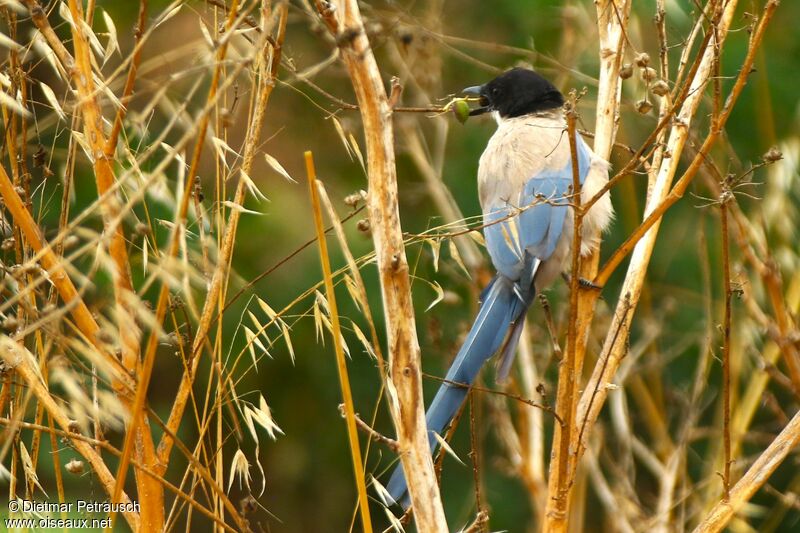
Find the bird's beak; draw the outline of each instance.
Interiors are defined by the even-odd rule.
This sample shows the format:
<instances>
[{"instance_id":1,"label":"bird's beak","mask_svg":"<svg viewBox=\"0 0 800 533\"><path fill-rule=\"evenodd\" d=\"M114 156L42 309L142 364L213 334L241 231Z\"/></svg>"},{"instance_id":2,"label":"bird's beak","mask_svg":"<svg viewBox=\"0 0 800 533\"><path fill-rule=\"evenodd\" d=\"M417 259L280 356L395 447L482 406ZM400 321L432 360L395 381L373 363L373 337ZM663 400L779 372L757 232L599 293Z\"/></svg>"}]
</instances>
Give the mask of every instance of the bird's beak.
<instances>
[{"instance_id":1,"label":"bird's beak","mask_svg":"<svg viewBox=\"0 0 800 533\"><path fill-rule=\"evenodd\" d=\"M471 96L480 96L481 91L483 87L484 86L473 86L465 88L461 92L464 94Z\"/></svg>"},{"instance_id":2,"label":"bird's beak","mask_svg":"<svg viewBox=\"0 0 800 533\"><path fill-rule=\"evenodd\" d=\"M472 86L466 88L461 91L465 95L481 97L480 101L480 107L471 110L469 114L471 116L475 116L483 114L490 111L489 101L484 97L481 96L481 92L484 86Z\"/></svg>"}]
</instances>

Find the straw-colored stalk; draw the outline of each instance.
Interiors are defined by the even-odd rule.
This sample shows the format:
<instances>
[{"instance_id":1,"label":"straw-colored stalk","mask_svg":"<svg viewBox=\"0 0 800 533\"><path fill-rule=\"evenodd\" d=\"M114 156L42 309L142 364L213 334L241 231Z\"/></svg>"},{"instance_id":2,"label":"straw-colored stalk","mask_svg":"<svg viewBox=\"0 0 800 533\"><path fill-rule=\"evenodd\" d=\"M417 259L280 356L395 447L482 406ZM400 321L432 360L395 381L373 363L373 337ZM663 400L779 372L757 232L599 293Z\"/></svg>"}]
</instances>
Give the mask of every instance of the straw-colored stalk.
<instances>
[{"instance_id":1,"label":"straw-colored stalk","mask_svg":"<svg viewBox=\"0 0 800 533\"><path fill-rule=\"evenodd\" d=\"M688 135L690 122L695 114L727 33L736 5L735 0L713 10L712 23L716 25L715 39L708 39L702 54L700 63L690 79L689 90L670 132L667 149L671 156L662 160L649 194L644 221L615 252L595 278L595 283L602 286L628 253L634 251L616 311L600 357L578 406L578 440L570 448L573 464L576 464L586 445L586 439L608 393L606 384L610 383L627 348L628 331L642 289L646 271L663 214L680 199L702 163L703 159L717 139L746 81L757 49L777 2L768 3L763 17L751 38L750 47L739 75L728 99L713 123L711 130L697 156L673 189L669 189ZM569 500L568 495L550 493L553 503L548 510L545 531L566 531Z\"/></svg>"},{"instance_id":2,"label":"straw-colored stalk","mask_svg":"<svg viewBox=\"0 0 800 533\"><path fill-rule=\"evenodd\" d=\"M593 151L601 158L608 159L614 144L619 117L621 90L619 72L624 54L625 30L632 3L625 0L597 2L597 15L600 43L599 56L601 61L596 124ZM548 494L544 530L562 530L566 528L569 493L568 474L570 467L574 473L577 462L570 453L578 439L578 431L569 431L565 434L556 426L551 458L551 467L548 479ZM597 291L579 291L575 282L571 287L570 327L574 326L575 330L571 337L571 374L576 383L568 385L574 389L581 377L588 339L598 293ZM595 252L588 258L573 265L573 278L577 278L576 272L585 279L593 279L598 271L599 253ZM559 401L570 401L569 412L575 413L579 394L563 394ZM559 392L563 388L559 374ZM584 209L590 209L594 202L590 202ZM562 466L552 469L553 464ZM567 438L562 443L562 435Z\"/></svg>"},{"instance_id":3,"label":"straw-colored stalk","mask_svg":"<svg viewBox=\"0 0 800 533\"><path fill-rule=\"evenodd\" d=\"M729 241L729 210L728 203L732 200L730 191L724 191L720 199L720 211L722 250L723 276L724 304L722 357L723 433L724 462L722 475L724 495L726 499L730 496L732 455L731 450L731 429L730 425L731 417L731 332L732 296Z\"/></svg>"},{"instance_id":4,"label":"straw-colored stalk","mask_svg":"<svg viewBox=\"0 0 800 533\"><path fill-rule=\"evenodd\" d=\"M570 456L569 449L574 419L578 384L580 379L576 366L579 318L579 275L582 261L581 246L581 236L583 224L583 214L581 206L581 185L577 161L576 134L576 98L573 92L566 105L567 136L572 160L572 208L573 224L571 269L569 311L566 353L559 366L556 410L561 422L555 425L552 457L548 482L548 492L550 496L546 516L561 516L566 512L568 505Z\"/></svg>"},{"instance_id":5,"label":"straw-colored stalk","mask_svg":"<svg viewBox=\"0 0 800 533\"><path fill-rule=\"evenodd\" d=\"M420 355L410 290L410 279L404 246L399 213L391 107L365 29L356 0L342 0L335 3L335 11L317 1L317 8L340 47L358 102L366 139L369 186L368 208L379 273L387 335L390 372L388 384L389 404L397 434L401 460L406 478L418 529L427 532L448 531L430 452L424 414Z\"/></svg>"},{"instance_id":6,"label":"straw-colored stalk","mask_svg":"<svg viewBox=\"0 0 800 533\"><path fill-rule=\"evenodd\" d=\"M118 361L98 340L96 335L100 328L67 273L61 261L54 253L51 246L44 240L39 228L14 187L4 167L0 165L0 195L5 203L6 207L28 243L35 253L33 260L37 260L48 273L48 278L56 288L65 306L69 307L76 326L102 357L116 373L120 380L125 379L126 375ZM132 383L128 378L127 386L132 389Z\"/></svg>"},{"instance_id":7,"label":"straw-colored stalk","mask_svg":"<svg viewBox=\"0 0 800 533\"><path fill-rule=\"evenodd\" d=\"M0 357L6 364L12 368L33 393L39 402L53 419L70 438L71 445L87 460L100 483L110 496L113 492L115 481L114 477L98 452L81 435L73 433L70 419L48 391L36 366L34 356L22 346L9 339L0 339ZM134 531L140 531L140 515L132 510L124 513L127 522ZM127 505L132 502L126 493L122 492L118 501Z\"/></svg>"},{"instance_id":8,"label":"straw-colored stalk","mask_svg":"<svg viewBox=\"0 0 800 533\"><path fill-rule=\"evenodd\" d=\"M319 251L326 292L330 313L332 335L338 373L343 400L346 423L355 479L358 491L359 507L363 530L367 533L371 533L372 527L369 510L369 504L356 423L355 411L345 356L341 340L341 330L338 310L326 240L318 189L321 185L317 179L312 153L308 151L304 154L307 176Z\"/></svg>"},{"instance_id":9,"label":"straw-colored stalk","mask_svg":"<svg viewBox=\"0 0 800 533\"><path fill-rule=\"evenodd\" d=\"M158 448L158 454L160 463L165 471L174 441L173 437L181 423L199 365L201 350L211 326L215 311L220 304L220 294L228 277L238 223L241 211L233 209L230 214L223 238L217 265L214 271L195 336L188 368L184 373L167 424L168 431L164 434ZM248 128L241 170L246 174L250 172L254 158L260 142L260 135L268 104L277 76L285 33L288 10L288 2L282 2L280 6L280 18L274 39L270 41L270 49L263 52L266 57L265 71L261 75L261 83L252 121ZM237 205L243 205L247 189L244 179L240 179L232 201Z\"/></svg>"},{"instance_id":10,"label":"straw-colored stalk","mask_svg":"<svg viewBox=\"0 0 800 533\"><path fill-rule=\"evenodd\" d=\"M176 224L172 233L166 258L172 258L176 256L179 248L180 234L185 225L191 191L194 181L192 177L196 175L200 150L204 142L209 115L205 114L201 117L198 129L198 138L188 176L178 209ZM152 372L160 331L156 329L150 333L146 347L139 382L133 404L133 412L140 413L144 416L143 409L146 402L146 396ZM117 472L117 488L114 495L124 484L139 419L139 415L133 418L126 435ZM155 324L162 324L166 312L169 293L168 283L163 282L157 300L155 315ZM227 41L220 46L217 55L217 62L209 91L209 101L213 100L216 94L220 69L219 64L224 57L227 46ZM236 5L235 0L226 26L229 30L235 17ZM167 463L155 464L156 468L160 470L166 470ZM121 119L118 115L114 124L115 130ZM110 145L105 152L109 153Z\"/></svg>"},{"instance_id":11,"label":"straw-colored stalk","mask_svg":"<svg viewBox=\"0 0 800 533\"><path fill-rule=\"evenodd\" d=\"M74 43L75 69L71 72L80 100L85 136L92 150L93 166L99 195L104 195L112 188L116 180L112 166L112 159L106 154L107 142L96 92L89 45L80 23L83 19L82 7L74 0L69 0L69 7L72 23L72 34ZM109 252L114 264L112 275L114 284L118 326L121 343L121 359L124 367L130 372L138 373L139 367L140 332L135 319L134 301L127 247L123 226L112 224L121 214L119 201L115 193L107 196L101 208L105 227L109 238ZM163 528L163 488L156 478L137 474L138 496L142 511L143 527L156 530ZM131 433L135 435L137 459L146 464L155 464L155 450L148 424L140 413L133 409L134 398L121 384L112 383L131 413Z\"/></svg>"},{"instance_id":12,"label":"straw-colored stalk","mask_svg":"<svg viewBox=\"0 0 800 533\"><path fill-rule=\"evenodd\" d=\"M667 150L672 156L663 160L650 194L645 212L645 220L632 234L601 270L596 280L602 284L627 253L634 250L610 329L597 364L581 398L578 408L578 420L581 438L575 450L576 459L582 454L586 444L586 440L607 396L610 384L622 358L626 352L629 327L636 308L662 216L683 194L722 130L747 80L757 49L763 38L765 30L778 4L771 0L765 8L764 14L752 35L748 52L730 95L696 156L688 168L671 190L669 186L676 171L682 150L687 139L691 120L695 114L718 53L721 48L736 7L736 1L731 1L726 4L720 16L712 17L717 23L719 42L710 41L704 50L700 65L691 82L691 90L684 103L669 137Z\"/></svg>"}]
</instances>

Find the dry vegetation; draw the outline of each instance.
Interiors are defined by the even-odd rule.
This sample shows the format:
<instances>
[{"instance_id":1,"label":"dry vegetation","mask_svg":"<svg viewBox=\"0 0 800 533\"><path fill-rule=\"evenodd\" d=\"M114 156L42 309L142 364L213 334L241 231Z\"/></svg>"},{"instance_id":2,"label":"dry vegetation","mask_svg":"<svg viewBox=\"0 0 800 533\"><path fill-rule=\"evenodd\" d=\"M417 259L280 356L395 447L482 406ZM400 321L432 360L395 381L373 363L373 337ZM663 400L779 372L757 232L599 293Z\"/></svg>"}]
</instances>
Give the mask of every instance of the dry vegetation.
<instances>
[{"instance_id":1,"label":"dry vegetation","mask_svg":"<svg viewBox=\"0 0 800 533\"><path fill-rule=\"evenodd\" d=\"M628 0L571 3L558 60L526 49L444 35L442 1L427 2L415 16L394 6L322 1L213 0L152 5L140 0L134 26L123 28L96 1L0 1L4 138L0 171L0 356L0 477L9 500L68 501L89 497L65 477L92 478L94 500L140 504L110 517L132 529L299 530L263 503L271 441L282 435L264 396L292 393L245 387L256 371L271 372L272 354L299 359L310 343L294 332L312 322L319 342L332 335L350 454L353 496L342 503L354 528L489 531L501 506L486 489L485 473L498 465L526 491L533 519L519 530L720 531L780 531L785 513L797 507L800 478L789 463L800 438L800 346L796 318L800 304L800 256L797 249L797 136L752 162L737 159L725 127L748 84L779 6L776 0L739 6L737 0L697 1L685 35L672 35L668 0L657 0L654 14ZM542 305L523 336L511 385L475 385L460 425L470 425L470 451L447 449L431 461L424 424L423 382L429 377L416 329L431 318L415 316L411 286L432 289L440 306L455 298L440 282L467 286L472 301L491 274L482 246L480 218L464 216L443 179L454 155L446 150L451 126L443 62L462 60L488 78L499 70L477 58L488 53L500 67L520 60L541 69L569 94L567 136L586 128L595 152L613 162L612 195L621 219L603 252L587 260L573 257L572 268L601 289L584 286L572 275L568 296ZM271 211L263 192L270 181L297 182L282 164L302 154L265 152L265 124L273 112L269 101L276 91L303 91L305 106L324 118L344 146L322 147L307 137L307 148L334 152L365 174L368 193L347 196L350 213L342 218L311 153L305 153L309 195L292 216L314 220L315 237L260 275L245 280L236 270L240 219ZM699 321L699 330L684 335L648 270L656 246L677 236L663 235L662 219L690 201L714 235L695 230L699 253L694 275L700 290L678 305ZM259 291L257 283L316 242L323 275L281 307ZM438 219L423 233L402 232L397 166L399 157L416 173ZM472 466L474 483L466 517L445 511L438 481L444 455L456 455ZM414 507L402 518L380 504L382 474L397 456L403 463ZM356 405L347 368L364 359L381 391L372 404ZM311 65L287 45L295 38L324 48L329 57ZM192 25L193 37L152 55L151 40ZM374 252L354 253L355 223L372 238ZM322 89L347 77L356 100ZM663 378L680 357L684 380ZM722 53L736 55L737 70L723 68ZM576 225L597 198L575 209ZM592 72L570 67L591 56ZM364 271L377 268L377 282L365 281ZM497 444L487 458L487 433ZM775 470L782 469L779 484L769 484ZM386 409L394 426L380 425Z\"/></svg>"}]
</instances>

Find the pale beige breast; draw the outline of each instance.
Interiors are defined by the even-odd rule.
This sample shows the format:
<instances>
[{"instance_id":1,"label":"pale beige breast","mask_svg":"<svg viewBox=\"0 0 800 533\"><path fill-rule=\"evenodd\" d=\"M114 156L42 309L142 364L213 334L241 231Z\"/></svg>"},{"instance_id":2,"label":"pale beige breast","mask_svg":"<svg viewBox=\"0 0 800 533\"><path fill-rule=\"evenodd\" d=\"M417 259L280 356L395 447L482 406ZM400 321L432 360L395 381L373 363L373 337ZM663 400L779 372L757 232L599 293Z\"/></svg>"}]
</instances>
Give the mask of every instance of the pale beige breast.
<instances>
[{"instance_id":1,"label":"pale beige breast","mask_svg":"<svg viewBox=\"0 0 800 533\"><path fill-rule=\"evenodd\" d=\"M481 206L484 211L504 201L517 206L519 196L528 180L546 168L563 168L570 159L569 143L565 131L565 126L562 118L551 115L529 116L502 120L481 156L478 172L478 187Z\"/></svg>"},{"instance_id":2,"label":"pale beige breast","mask_svg":"<svg viewBox=\"0 0 800 533\"><path fill-rule=\"evenodd\" d=\"M560 111L534 116L528 116L502 120L481 157L478 172L478 189L481 206L484 212L508 204L519 208L520 196L526 183L544 169L561 169L570 161L571 156L565 122ZM607 192L589 211L583 221L582 240L582 253L587 254L599 245L599 235L609 224L614 216L610 196ZM591 152L591 163L589 172L583 184L581 198L585 202L594 196L608 181L609 164ZM572 231L565 228L564 237Z\"/></svg>"}]
</instances>

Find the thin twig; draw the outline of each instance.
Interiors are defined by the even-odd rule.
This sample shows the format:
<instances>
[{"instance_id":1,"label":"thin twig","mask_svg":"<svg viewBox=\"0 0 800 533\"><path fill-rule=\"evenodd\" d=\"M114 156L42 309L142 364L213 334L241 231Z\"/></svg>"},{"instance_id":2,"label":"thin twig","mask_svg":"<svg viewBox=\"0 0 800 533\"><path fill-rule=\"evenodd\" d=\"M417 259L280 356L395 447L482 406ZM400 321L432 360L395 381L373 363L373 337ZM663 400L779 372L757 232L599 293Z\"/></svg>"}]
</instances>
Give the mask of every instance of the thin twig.
<instances>
[{"instance_id":1,"label":"thin twig","mask_svg":"<svg viewBox=\"0 0 800 533\"><path fill-rule=\"evenodd\" d=\"M549 498L546 517L566 517L568 508L570 477L569 469L571 461L569 449L572 440L573 422L575 414L577 389L580 377L576 365L576 357L578 340L579 304L579 274L581 270L582 255L581 251L582 243L583 212L581 206L581 188L576 139L576 116L577 94L573 91L565 107L565 114L570 152L572 172L572 189L574 206L571 213L573 218L570 286L569 311L566 354L559 366L556 408L562 422L555 430L548 481L548 490ZM558 531L561 521L557 518L547 525Z\"/></svg>"},{"instance_id":2,"label":"thin twig","mask_svg":"<svg viewBox=\"0 0 800 533\"><path fill-rule=\"evenodd\" d=\"M355 413L355 420L357 427L370 436L371 440L381 443L388 447L392 451L396 453L400 450L397 441L382 434L377 431L359 417L358 413ZM343 417L346 417L346 413L344 409L344 404L339 404L340 411Z\"/></svg>"},{"instance_id":3,"label":"thin twig","mask_svg":"<svg viewBox=\"0 0 800 533\"><path fill-rule=\"evenodd\" d=\"M724 191L720 201L721 232L722 238L723 285L725 305L724 309L723 332L722 364L723 400L723 435L724 455L723 484L725 500L730 497L731 475L731 429L730 425L731 409L730 359L731 353L731 303L732 296L729 249L728 212L728 202L734 199L729 191ZM731 195L729 199L725 195Z\"/></svg>"},{"instance_id":4,"label":"thin twig","mask_svg":"<svg viewBox=\"0 0 800 533\"><path fill-rule=\"evenodd\" d=\"M489 394L502 396L541 410L550 413L560 426L564 424L563 420L553 408L547 405L533 401L520 395L501 390L492 389L473 384L471 385L446 379L423 372L423 377L436 380L436 381L463 388L467 388L473 391Z\"/></svg>"}]
</instances>

